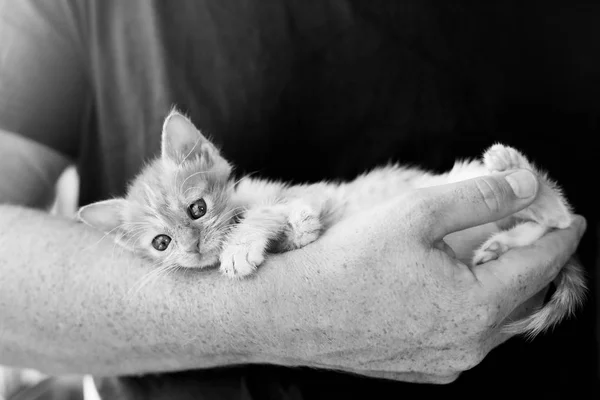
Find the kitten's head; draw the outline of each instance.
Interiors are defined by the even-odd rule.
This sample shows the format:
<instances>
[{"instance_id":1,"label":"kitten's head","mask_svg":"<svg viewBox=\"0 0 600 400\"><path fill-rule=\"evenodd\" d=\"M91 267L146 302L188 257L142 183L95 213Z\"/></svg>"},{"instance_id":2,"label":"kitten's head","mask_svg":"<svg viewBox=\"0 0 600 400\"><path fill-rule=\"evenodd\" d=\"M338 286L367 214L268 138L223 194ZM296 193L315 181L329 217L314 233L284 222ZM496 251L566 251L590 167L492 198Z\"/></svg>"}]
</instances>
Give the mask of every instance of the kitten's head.
<instances>
[{"instance_id":1,"label":"kitten's head","mask_svg":"<svg viewBox=\"0 0 600 400\"><path fill-rule=\"evenodd\" d=\"M200 268L212 265L217 262L225 235L233 220L236 211L230 204L230 197L234 184L230 177L232 168L215 147L186 117L174 110L164 121L162 136L161 155L146 166L128 187L126 197L102 201L82 207L77 214L80 220L101 231L113 234L117 243L161 265L177 265L190 268Z\"/></svg>"}]
</instances>

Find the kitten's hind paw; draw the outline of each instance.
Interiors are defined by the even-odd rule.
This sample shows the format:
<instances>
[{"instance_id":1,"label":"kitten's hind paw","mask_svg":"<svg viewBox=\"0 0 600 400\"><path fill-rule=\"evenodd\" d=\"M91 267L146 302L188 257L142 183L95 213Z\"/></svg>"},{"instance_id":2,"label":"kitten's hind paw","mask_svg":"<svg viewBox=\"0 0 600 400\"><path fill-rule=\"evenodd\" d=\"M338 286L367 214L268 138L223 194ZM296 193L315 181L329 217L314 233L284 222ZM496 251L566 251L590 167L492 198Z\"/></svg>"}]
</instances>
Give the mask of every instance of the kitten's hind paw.
<instances>
[{"instance_id":1,"label":"kitten's hind paw","mask_svg":"<svg viewBox=\"0 0 600 400\"><path fill-rule=\"evenodd\" d=\"M534 222L524 222L516 225L512 228L508 230L499 232L495 234L487 240L475 251L472 264L475 265L481 264L498 258L503 254L513 248L517 248L530 245L540 238L548 229L544 226Z\"/></svg>"},{"instance_id":2,"label":"kitten's hind paw","mask_svg":"<svg viewBox=\"0 0 600 400\"><path fill-rule=\"evenodd\" d=\"M228 277L233 279L242 278L251 274L256 270L259 265L263 263L265 258L264 254L266 246L266 242L259 241L257 242L229 245L223 251L220 258L220 271Z\"/></svg>"},{"instance_id":3,"label":"kitten's hind paw","mask_svg":"<svg viewBox=\"0 0 600 400\"><path fill-rule=\"evenodd\" d=\"M475 252L472 263L474 266L482 264L492 260L498 259L502 254L508 251L508 245L496 240L492 240L485 243L477 250Z\"/></svg>"},{"instance_id":4,"label":"kitten's hind paw","mask_svg":"<svg viewBox=\"0 0 600 400\"><path fill-rule=\"evenodd\" d=\"M518 151L508 146L497 144L489 148L485 153L483 157L484 163L487 169L492 172L500 172L508 170L522 168L531 169L529 161Z\"/></svg>"}]
</instances>

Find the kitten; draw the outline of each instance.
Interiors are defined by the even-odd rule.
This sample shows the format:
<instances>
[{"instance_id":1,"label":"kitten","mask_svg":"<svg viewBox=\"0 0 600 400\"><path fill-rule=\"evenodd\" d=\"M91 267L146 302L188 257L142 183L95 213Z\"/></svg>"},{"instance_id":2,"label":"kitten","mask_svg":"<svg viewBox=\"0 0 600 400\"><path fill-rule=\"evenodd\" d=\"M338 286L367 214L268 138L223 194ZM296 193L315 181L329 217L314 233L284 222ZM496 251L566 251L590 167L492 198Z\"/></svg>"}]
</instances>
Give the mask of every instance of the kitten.
<instances>
[{"instance_id":1,"label":"kitten","mask_svg":"<svg viewBox=\"0 0 600 400\"><path fill-rule=\"evenodd\" d=\"M498 223L501 231L491 236L473 254L472 265L480 264L497 258L509 249L531 244L552 228L566 228L572 221L571 209L558 187L515 149L498 144L485 151L482 161L457 161L450 172L437 175L418 169L391 165L374 169L349 182L290 185L280 182L246 177L238 181L232 180L232 167L215 146L201 134L188 118L173 110L165 120L162 134L161 155L149 163L129 185L126 197L102 201L82 207L77 214L80 220L105 233L113 233L117 243L163 266L176 265L187 268L203 268L219 264L221 272L232 279L250 275L265 259L266 253L287 251L303 247L316 240L332 224L361 210L417 188L455 182L509 169L524 168L534 171L540 178L539 196L531 206ZM585 289L581 268L572 260L560 273L556 290L548 304L527 318L508 325L506 329L513 333L525 333L532 337L554 325L576 308L582 301Z\"/></svg>"}]
</instances>

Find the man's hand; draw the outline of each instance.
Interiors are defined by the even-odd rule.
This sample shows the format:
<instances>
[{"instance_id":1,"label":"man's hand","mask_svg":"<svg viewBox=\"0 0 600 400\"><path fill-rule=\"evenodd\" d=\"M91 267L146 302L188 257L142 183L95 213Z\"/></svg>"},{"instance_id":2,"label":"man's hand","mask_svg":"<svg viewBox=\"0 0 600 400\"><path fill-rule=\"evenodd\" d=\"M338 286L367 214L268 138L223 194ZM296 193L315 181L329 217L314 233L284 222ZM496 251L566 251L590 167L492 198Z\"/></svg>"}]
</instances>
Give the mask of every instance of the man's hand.
<instances>
[{"instance_id":1,"label":"man's hand","mask_svg":"<svg viewBox=\"0 0 600 400\"><path fill-rule=\"evenodd\" d=\"M518 197L504 177L511 172L422 190L337 224L318 241L299 251L322 255L314 264L294 265L294 252L277 256L289 259L276 265L289 263L286 269L304 268L302 278L277 291L282 294L271 302L272 323L288 326L288 335L281 340L282 355L296 355L298 364L336 369L368 375L408 381L445 383L455 380L460 373L477 365L491 350L509 338L499 330L505 318L513 313L528 312L524 308L542 300L543 291L574 252L585 229L585 221L579 216L568 229L549 233L532 246L509 251L498 260L470 269L456 257L454 251L442 240L457 231L454 242L460 244L460 237L468 237L466 229L477 226L478 235L491 228L489 224L526 207L535 197L537 182L531 173L522 171L511 177L521 185ZM270 270L268 263L259 277ZM287 273L292 280L298 276Z\"/></svg>"}]
</instances>

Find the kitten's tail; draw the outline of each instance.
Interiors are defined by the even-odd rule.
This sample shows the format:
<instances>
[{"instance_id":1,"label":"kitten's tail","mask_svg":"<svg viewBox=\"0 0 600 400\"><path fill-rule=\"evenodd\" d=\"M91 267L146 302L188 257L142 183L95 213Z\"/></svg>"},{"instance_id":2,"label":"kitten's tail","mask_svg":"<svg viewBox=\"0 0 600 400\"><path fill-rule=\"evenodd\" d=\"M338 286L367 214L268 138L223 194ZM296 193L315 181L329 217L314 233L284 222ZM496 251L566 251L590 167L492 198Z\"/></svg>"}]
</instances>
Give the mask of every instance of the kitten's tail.
<instances>
[{"instance_id":1,"label":"kitten's tail","mask_svg":"<svg viewBox=\"0 0 600 400\"><path fill-rule=\"evenodd\" d=\"M528 317L518 321L509 323L504 327L504 331L511 334L524 334L528 339L532 339L539 334L555 326L565 318L572 316L577 308L583 303L587 289L585 283L583 267L573 258L571 258L561 271L557 277L556 289L547 303Z\"/></svg>"}]
</instances>

